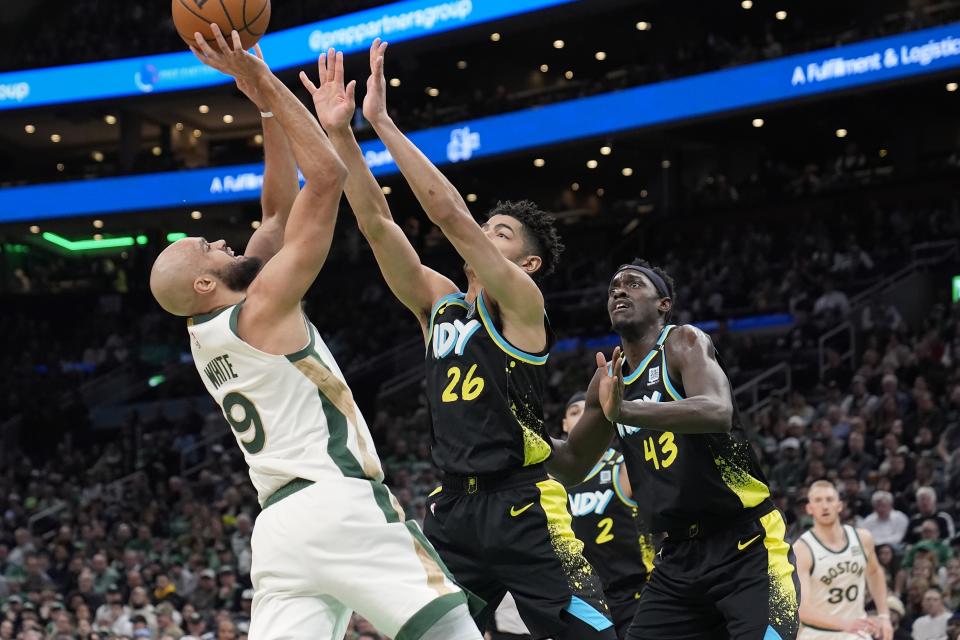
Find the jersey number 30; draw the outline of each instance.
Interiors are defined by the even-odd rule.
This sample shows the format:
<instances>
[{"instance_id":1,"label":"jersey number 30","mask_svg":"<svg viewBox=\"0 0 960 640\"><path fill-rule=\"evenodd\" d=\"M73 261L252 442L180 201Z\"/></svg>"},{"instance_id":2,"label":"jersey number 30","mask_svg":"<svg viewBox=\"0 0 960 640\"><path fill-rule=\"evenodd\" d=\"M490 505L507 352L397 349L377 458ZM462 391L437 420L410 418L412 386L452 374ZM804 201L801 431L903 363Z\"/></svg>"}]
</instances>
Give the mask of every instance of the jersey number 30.
<instances>
[{"instance_id":1,"label":"jersey number 30","mask_svg":"<svg viewBox=\"0 0 960 640\"><path fill-rule=\"evenodd\" d=\"M450 380L443 392L441 397L443 402L455 402L462 398L465 401L471 401L477 398L481 393L484 387L484 380L480 377L474 377L477 367L476 363L470 367L465 376L458 396L457 391L462 375L461 369L457 366L452 366L447 370L447 375Z\"/></svg>"},{"instance_id":2,"label":"jersey number 30","mask_svg":"<svg viewBox=\"0 0 960 640\"><path fill-rule=\"evenodd\" d=\"M232 429L238 434L246 434L252 426L254 431L252 440L240 440L241 444L246 451L251 454L259 453L265 445L265 434L261 418L254 404L245 396L236 392L231 392L224 397L222 405L225 416Z\"/></svg>"},{"instance_id":3,"label":"jersey number 30","mask_svg":"<svg viewBox=\"0 0 960 640\"><path fill-rule=\"evenodd\" d=\"M853 602L857 599L859 592L859 586L855 584L850 586L845 590L841 588L831 588L829 591L830 596L828 602L832 604L839 604L844 598L849 601Z\"/></svg>"}]
</instances>

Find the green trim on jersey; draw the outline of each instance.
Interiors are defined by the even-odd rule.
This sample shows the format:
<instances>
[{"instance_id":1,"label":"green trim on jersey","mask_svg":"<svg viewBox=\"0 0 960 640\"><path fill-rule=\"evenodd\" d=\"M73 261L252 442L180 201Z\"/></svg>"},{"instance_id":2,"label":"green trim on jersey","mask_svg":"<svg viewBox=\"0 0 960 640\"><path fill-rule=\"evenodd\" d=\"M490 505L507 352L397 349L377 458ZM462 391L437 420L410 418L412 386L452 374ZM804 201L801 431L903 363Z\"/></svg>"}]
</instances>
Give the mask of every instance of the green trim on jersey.
<instances>
[{"instance_id":1,"label":"green trim on jersey","mask_svg":"<svg viewBox=\"0 0 960 640\"><path fill-rule=\"evenodd\" d=\"M395 637L395 640L419 640L445 615L459 605L466 604L466 599L462 591L441 596L426 605L411 617L401 628Z\"/></svg>"},{"instance_id":2,"label":"green trim on jersey","mask_svg":"<svg viewBox=\"0 0 960 640\"><path fill-rule=\"evenodd\" d=\"M810 553L811 557L811 562L810 575L812 576L815 569L816 557L813 549L811 545L801 536L799 539L808 549Z\"/></svg>"},{"instance_id":3,"label":"green trim on jersey","mask_svg":"<svg viewBox=\"0 0 960 640\"><path fill-rule=\"evenodd\" d=\"M812 528L809 531L811 535L823 549L829 553L836 555L842 554L848 550L850 546L850 537L847 532L846 527L842 526L842 529L846 542L843 548L839 550L833 550L819 539Z\"/></svg>"},{"instance_id":4,"label":"green trim on jersey","mask_svg":"<svg viewBox=\"0 0 960 640\"><path fill-rule=\"evenodd\" d=\"M372 479L368 479L371 485L375 502L383 513L388 523L400 523L404 515L402 511L398 512L391 502L389 490L382 483Z\"/></svg>"},{"instance_id":5,"label":"green trim on jersey","mask_svg":"<svg viewBox=\"0 0 960 640\"><path fill-rule=\"evenodd\" d=\"M243 340L239 334L238 329L238 317L243 301L234 306L231 312L229 320L229 327L231 332L239 339Z\"/></svg>"},{"instance_id":6,"label":"green trim on jersey","mask_svg":"<svg viewBox=\"0 0 960 640\"><path fill-rule=\"evenodd\" d=\"M310 325L306 322L306 318L304 318L309 337L309 341L307 346L300 350L291 354L284 356L291 362L295 362L304 358L310 355L314 355L323 365L322 360L316 352L315 349L316 336L315 332Z\"/></svg>"},{"instance_id":7,"label":"green trim on jersey","mask_svg":"<svg viewBox=\"0 0 960 640\"><path fill-rule=\"evenodd\" d=\"M859 535L859 533L856 527L851 525L851 527L857 540L859 546L865 558L867 557L866 550Z\"/></svg>"},{"instance_id":8,"label":"green trim on jersey","mask_svg":"<svg viewBox=\"0 0 960 640\"><path fill-rule=\"evenodd\" d=\"M188 326L195 326L209 321L215 318L231 307L228 306L211 312L194 316L188 318Z\"/></svg>"},{"instance_id":9,"label":"green trim on jersey","mask_svg":"<svg viewBox=\"0 0 960 640\"><path fill-rule=\"evenodd\" d=\"M297 478L278 489L265 500L262 508L264 509L297 492L314 484L314 481Z\"/></svg>"}]
</instances>

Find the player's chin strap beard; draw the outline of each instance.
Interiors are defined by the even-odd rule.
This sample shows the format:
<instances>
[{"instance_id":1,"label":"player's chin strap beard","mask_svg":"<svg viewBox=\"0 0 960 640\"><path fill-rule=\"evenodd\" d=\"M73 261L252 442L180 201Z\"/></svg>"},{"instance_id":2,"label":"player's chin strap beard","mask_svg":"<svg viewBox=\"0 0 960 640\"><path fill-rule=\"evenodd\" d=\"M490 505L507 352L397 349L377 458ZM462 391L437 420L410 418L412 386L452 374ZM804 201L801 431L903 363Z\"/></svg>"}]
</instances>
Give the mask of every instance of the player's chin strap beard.
<instances>
[{"instance_id":1,"label":"player's chin strap beard","mask_svg":"<svg viewBox=\"0 0 960 640\"><path fill-rule=\"evenodd\" d=\"M245 257L232 264L225 268L218 270L215 274L229 289L235 292L245 292L263 267L263 260L256 257Z\"/></svg>"}]
</instances>

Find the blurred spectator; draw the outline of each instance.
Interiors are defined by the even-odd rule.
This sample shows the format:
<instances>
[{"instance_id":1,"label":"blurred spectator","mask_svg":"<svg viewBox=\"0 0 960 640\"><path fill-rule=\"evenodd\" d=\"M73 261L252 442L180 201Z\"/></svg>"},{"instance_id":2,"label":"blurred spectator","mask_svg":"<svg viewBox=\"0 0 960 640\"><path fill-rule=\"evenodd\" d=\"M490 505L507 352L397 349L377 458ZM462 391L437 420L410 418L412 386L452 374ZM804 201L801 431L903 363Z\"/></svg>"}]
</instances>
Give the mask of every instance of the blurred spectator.
<instances>
[{"instance_id":1,"label":"blurred spectator","mask_svg":"<svg viewBox=\"0 0 960 640\"><path fill-rule=\"evenodd\" d=\"M946 637L947 621L953 613L945 608L940 590L936 588L930 588L923 596L923 607L924 615L915 620L912 627L912 636L914 640L942 640Z\"/></svg>"},{"instance_id":2,"label":"blurred spectator","mask_svg":"<svg viewBox=\"0 0 960 640\"><path fill-rule=\"evenodd\" d=\"M918 513L911 518L905 541L912 544L923 538L922 527L926 521L931 520L936 524L939 529L938 539L949 540L955 536L954 521L950 514L938 508L937 495L933 487L925 486L916 490L916 501Z\"/></svg>"},{"instance_id":3,"label":"blurred spectator","mask_svg":"<svg viewBox=\"0 0 960 640\"><path fill-rule=\"evenodd\" d=\"M894 508L893 495L887 491L875 491L871 499L874 511L864 519L861 526L870 531L874 538L877 546L884 545L890 545L895 548L900 546L909 527L909 518L902 512Z\"/></svg>"},{"instance_id":4,"label":"blurred spectator","mask_svg":"<svg viewBox=\"0 0 960 640\"><path fill-rule=\"evenodd\" d=\"M773 469L770 480L777 487L784 489L801 485L805 478L805 465L799 456L800 442L795 438L791 437L783 440L779 446L781 460Z\"/></svg>"}]
</instances>

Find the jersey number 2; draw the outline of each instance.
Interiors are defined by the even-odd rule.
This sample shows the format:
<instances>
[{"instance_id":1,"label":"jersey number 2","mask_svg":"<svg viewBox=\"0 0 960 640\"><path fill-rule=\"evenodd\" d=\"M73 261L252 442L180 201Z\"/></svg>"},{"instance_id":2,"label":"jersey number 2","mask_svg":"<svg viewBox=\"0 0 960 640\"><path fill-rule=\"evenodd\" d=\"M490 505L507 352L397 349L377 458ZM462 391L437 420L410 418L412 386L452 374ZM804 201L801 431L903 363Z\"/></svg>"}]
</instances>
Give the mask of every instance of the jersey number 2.
<instances>
[{"instance_id":1,"label":"jersey number 2","mask_svg":"<svg viewBox=\"0 0 960 640\"><path fill-rule=\"evenodd\" d=\"M653 437L649 437L643 442L644 452L644 459L651 461L655 469L667 468L672 465L678 454L678 450L672 432L663 432L656 441L660 446L660 455L663 457L662 462L658 454Z\"/></svg>"},{"instance_id":2,"label":"jersey number 2","mask_svg":"<svg viewBox=\"0 0 960 640\"><path fill-rule=\"evenodd\" d=\"M598 522L597 526L600 531L595 540L596 544L604 544L613 540L614 536L611 532L613 525L613 519L610 517L606 517Z\"/></svg>"},{"instance_id":3,"label":"jersey number 2","mask_svg":"<svg viewBox=\"0 0 960 640\"><path fill-rule=\"evenodd\" d=\"M460 397L457 395L456 390L462 375L461 369L457 366L452 366L447 370L447 375L450 380L441 396L443 402L455 402L461 398L465 401L471 401L477 398L484 388L484 380L480 377L474 377L477 367L474 363L467 372L466 376L463 380Z\"/></svg>"},{"instance_id":4,"label":"jersey number 2","mask_svg":"<svg viewBox=\"0 0 960 640\"><path fill-rule=\"evenodd\" d=\"M259 453L265 445L265 434L261 418L254 404L245 396L236 392L231 392L224 397L222 405L226 419L234 431L239 434L245 434L252 426L254 430L253 439L248 441L240 440L241 444L246 451L251 454ZM242 412L242 417L236 417Z\"/></svg>"}]
</instances>

